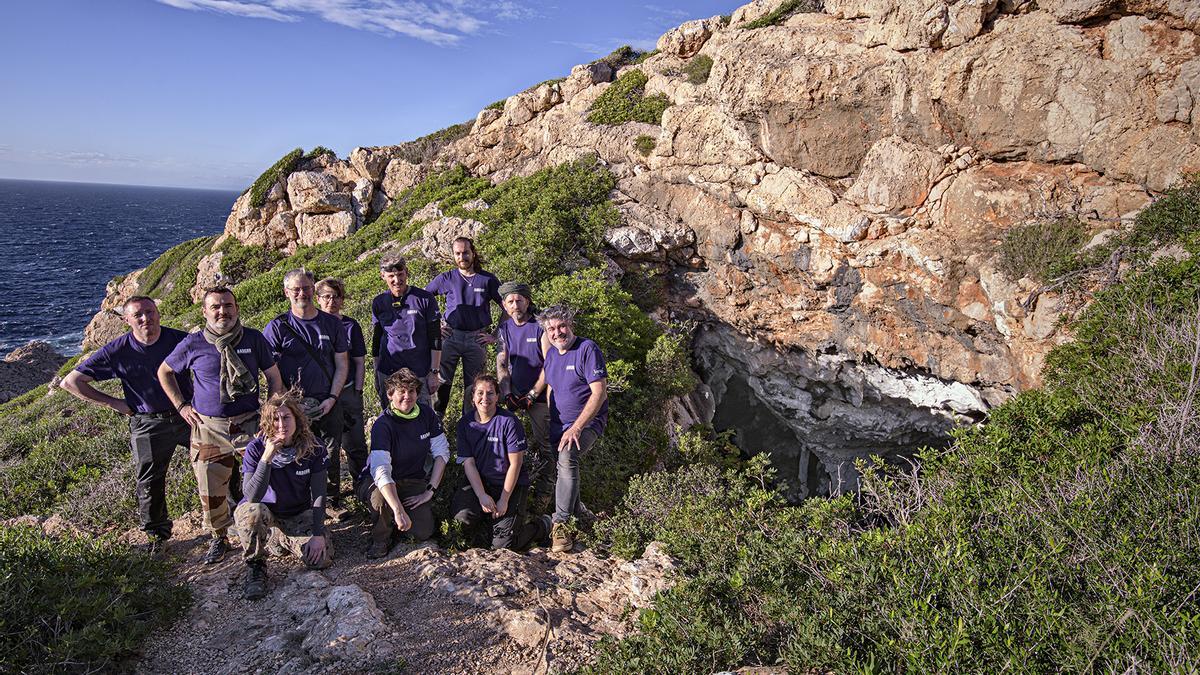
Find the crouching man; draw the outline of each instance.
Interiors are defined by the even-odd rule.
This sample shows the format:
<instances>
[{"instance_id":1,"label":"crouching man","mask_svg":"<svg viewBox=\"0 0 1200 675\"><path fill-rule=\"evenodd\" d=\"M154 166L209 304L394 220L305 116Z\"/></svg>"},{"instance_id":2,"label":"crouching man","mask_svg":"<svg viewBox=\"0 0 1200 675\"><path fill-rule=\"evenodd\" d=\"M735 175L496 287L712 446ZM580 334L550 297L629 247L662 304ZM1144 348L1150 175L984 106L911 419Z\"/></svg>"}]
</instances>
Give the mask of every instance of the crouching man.
<instances>
[{"instance_id":1,"label":"crouching man","mask_svg":"<svg viewBox=\"0 0 1200 675\"><path fill-rule=\"evenodd\" d=\"M314 435L303 413L299 394L286 392L271 397L261 410L262 431L247 446L242 466L245 497L235 510L235 520L244 551L243 558L248 567L244 593L248 600L257 600L267 595L267 577L265 559L269 543L280 552L299 556L309 569L325 569L333 563L333 551L324 525L328 458L327 450Z\"/></svg>"},{"instance_id":2,"label":"crouching man","mask_svg":"<svg viewBox=\"0 0 1200 675\"><path fill-rule=\"evenodd\" d=\"M548 516L526 523L525 518L529 487L528 471L524 462L526 439L521 422L509 412L498 409L499 385L495 376L485 373L475 377L471 387L474 411L463 416L458 425L456 437L458 461L462 464L469 483L453 495L452 508L456 520L471 529L482 521L490 528L492 548L507 548L519 551L528 548L531 543L542 540L549 534L551 520Z\"/></svg>"},{"instance_id":3,"label":"crouching man","mask_svg":"<svg viewBox=\"0 0 1200 675\"><path fill-rule=\"evenodd\" d=\"M430 502L442 480L449 457L449 446L439 418L431 406L418 402L423 382L419 377L409 368L401 368L387 377L385 384L389 405L374 423L371 432L367 474L359 483L359 500L369 506L373 517L370 545L366 554L367 558L378 558L386 555L400 532L406 533L416 540L426 540L433 536L435 523ZM431 473L426 477L426 463L431 457L433 461Z\"/></svg>"}]
</instances>

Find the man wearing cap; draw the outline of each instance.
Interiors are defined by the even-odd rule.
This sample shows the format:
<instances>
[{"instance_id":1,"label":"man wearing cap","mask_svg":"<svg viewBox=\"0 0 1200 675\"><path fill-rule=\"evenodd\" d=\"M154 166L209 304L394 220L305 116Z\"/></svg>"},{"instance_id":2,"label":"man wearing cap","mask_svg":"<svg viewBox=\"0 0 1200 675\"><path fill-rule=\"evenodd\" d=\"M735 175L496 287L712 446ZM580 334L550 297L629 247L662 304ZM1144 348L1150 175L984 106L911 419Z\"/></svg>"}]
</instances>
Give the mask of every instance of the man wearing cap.
<instances>
[{"instance_id":1,"label":"man wearing cap","mask_svg":"<svg viewBox=\"0 0 1200 675\"><path fill-rule=\"evenodd\" d=\"M207 565L219 562L228 548L227 533L233 522L230 497L240 497L240 490L231 490L231 480L236 472L238 457L258 430L260 371L266 378L270 395L282 391L282 381L270 345L260 332L240 324L237 300L230 288L218 287L206 291L202 299L206 327L183 338L158 368L158 379L174 407L191 427L191 460L197 480L202 509L204 530L213 536L203 560ZM182 371L190 371L193 391L189 399L176 377Z\"/></svg>"},{"instance_id":2,"label":"man wearing cap","mask_svg":"<svg viewBox=\"0 0 1200 675\"><path fill-rule=\"evenodd\" d=\"M157 378L157 371L163 360L188 334L175 329L160 327L160 316L155 302L147 296L135 296L124 302L122 317L131 331L103 346L69 373L60 384L62 388L84 401L109 408L129 418L132 454L136 477L136 493L141 529L147 534L151 552L171 537L172 521L168 514L165 493L166 474L176 446L188 447L190 428L172 404ZM114 378L121 380L124 398L116 398L94 388L91 383ZM186 398L191 398L191 383L185 381L182 394Z\"/></svg>"},{"instance_id":3,"label":"man wearing cap","mask_svg":"<svg viewBox=\"0 0 1200 675\"><path fill-rule=\"evenodd\" d=\"M445 296L443 319L443 340L440 382L435 408L440 415L444 415L449 400L452 383L460 360L463 368L464 410L471 409L470 384L483 369L486 362L485 346L495 340L488 329L491 325L490 301L502 306L498 291L499 281L494 275L481 269L482 262L470 238L458 237L451 244L456 268L438 275L426 286L426 290L435 295Z\"/></svg>"},{"instance_id":4,"label":"man wearing cap","mask_svg":"<svg viewBox=\"0 0 1200 675\"><path fill-rule=\"evenodd\" d=\"M407 367L427 385L418 392L419 401L428 404L432 394L437 388L442 346L441 324L436 298L426 290L408 285L408 270L405 259L397 254L386 254L381 261L381 277L389 289L373 298L371 307L372 325L372 341L371 352L375 359L375 387L382 410L388 410L389 402L385 382L390 374Z\"/></svg>"},{"instance_id":5,"label":"man wearing cap","mask_svg":"<svg viewBox=\"0 0 1200 675\"><path fill-rule=\"evenodd\" d=\"M574 547L574 539L565 524L579 509L579 459L591 449L605 429L608 415L606 365L602 352L594 341L574 335L574 311L563 305L554 305L540 312L538 320L545 331L551 346L545 356L544 377L550 391L550 439L558 454L552 534L552 552L568 552Z\"/></svg>"},{"instance_id":6,"label":"man wearing cap","mask_svg":"<svg viewBox=\"0 0 1200 675\"><path fill-rule=\"evenodd\" d=\"M510 411L526 411L529 415L532 431L532 445L527 464L530 475L535 513L543 513L554 493L555 469L548 441L549 414L543 368L549 342L534 313L529 285L517 282L505 282L498 290L509 319L501 322L496 331L497 345L497 373L501 398Z\"/></svg>"},{"instance_id":7,"label":"man wearing cap","mask_svg":"<svg viewBox=\"0 0 1200 675\"><path fill-rule=\"evenodd\" d=\"M302 392L304 412L308 418L313 432L326 448L338 449L344 424L339 398L348 373L347 338L339 319L317 308L314 302L315 278L308 270L299 269L286 272L283 281L284 292L290 304L290 310L269 321L262 333L271 346L284 386L288 388L296 387ZM327 500L333 509L341 506L340 479L340 453L329 453Z\"/></svg>"}]
</instances>

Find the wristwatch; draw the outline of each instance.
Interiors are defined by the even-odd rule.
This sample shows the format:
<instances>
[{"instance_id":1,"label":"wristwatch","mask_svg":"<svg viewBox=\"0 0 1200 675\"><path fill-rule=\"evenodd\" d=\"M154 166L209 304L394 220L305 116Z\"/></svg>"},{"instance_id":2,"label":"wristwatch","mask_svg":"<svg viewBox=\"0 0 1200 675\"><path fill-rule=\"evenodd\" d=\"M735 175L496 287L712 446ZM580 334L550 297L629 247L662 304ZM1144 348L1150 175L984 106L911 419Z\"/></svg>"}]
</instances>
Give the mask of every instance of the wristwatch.
<instances>
[{"instance_id":1,"label":"wristwatch","mask_svg":"<svg viewBox=\"0 0 1200 675\"><path fill-rule=\"evenodd\" d=\"M436 493L437 487L435 486L430 482L431 483L427 483L427 490L431 492L432 493Z\"/></svg>"}]
</instances>

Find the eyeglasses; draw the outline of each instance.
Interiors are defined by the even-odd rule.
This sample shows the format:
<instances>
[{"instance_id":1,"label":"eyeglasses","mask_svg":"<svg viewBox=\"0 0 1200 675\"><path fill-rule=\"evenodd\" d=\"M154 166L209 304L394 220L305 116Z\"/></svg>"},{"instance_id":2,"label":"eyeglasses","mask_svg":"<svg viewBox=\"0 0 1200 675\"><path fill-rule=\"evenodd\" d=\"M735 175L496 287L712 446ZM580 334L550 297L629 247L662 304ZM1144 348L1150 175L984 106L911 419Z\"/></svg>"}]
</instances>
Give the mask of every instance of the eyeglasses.
<instances>
[{"instance_id":1,"label":"eyeglasses","mask_svg":"<svg viewBox=\"0 0 1200 675\"><path fill-rule=\"evenodd\" d=\"M316 296L322 300L329 300L340 299L341 297L340 295L328 293L323 293Z\"/></svg>"},{"instance_id":2,"label":"eyeglasses","mask_svg":"<svg viewBox=\"0 0 1200 675\"><path fill-rule=\"evenodd\" d=\"M293 288L285 289L289 294L298 295L303 293L307 293L311 294L315 288L312 286L302 286Z\"/></svg>"}]
</instances>

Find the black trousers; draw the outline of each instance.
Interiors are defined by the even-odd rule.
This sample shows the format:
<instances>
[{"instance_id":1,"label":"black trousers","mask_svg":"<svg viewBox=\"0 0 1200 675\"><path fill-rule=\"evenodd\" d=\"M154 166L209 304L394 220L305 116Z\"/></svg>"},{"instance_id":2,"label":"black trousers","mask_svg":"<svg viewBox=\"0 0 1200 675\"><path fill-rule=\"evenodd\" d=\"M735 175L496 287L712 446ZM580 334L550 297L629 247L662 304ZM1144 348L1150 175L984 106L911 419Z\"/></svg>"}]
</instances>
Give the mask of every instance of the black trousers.
<instances>
[{"instance_id":1,"label":"black trousers","mask_svg":"<svg viewBox=\"0 0 1200 675\"><path fill-rule=\"evenodd\" d=\"M464 524L469 532L482 523L491 530L491 548L506 548L517 551L526 550L534 542L544 537L546 533L544 524L540 518L528 523L525 518L529 487L517 485L510 497L508 509L504 515L498 518L484 512L471 486L467 484L454 493L451 508L455 520ZM503 484L483 482L487 494L498 502L503 492Z\"/></svg>"},{"instance_id":2,"label":"black trousers","mask_svg":"<svg viewBox=\"0 0 1200 675\"><path fill-rule=\"evenodd\" d=\"M315 436L320 439L329 452L328 478L327 499L330 505L340 506L340 478L341 472L340 447L342 434L344 427L344 418L340 402L337 402L327 414L318 419L311 422L310 426Z\"/></svg>"},{"instance_id":3,"label":"black trousers","mask_svg":"<svg viewBox=\"0 0 1200 675\"><path fill-rule=\"evenodd\" d=\"M189 448L191 428L178 414L164 417L136 413L129 420L132 456L136 481L135 491L142 530L149 534L169 539L172 531L172 521L167 512L165 479L172 457L177 447Z\"/></svg>"}]
</instances>

